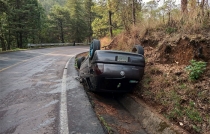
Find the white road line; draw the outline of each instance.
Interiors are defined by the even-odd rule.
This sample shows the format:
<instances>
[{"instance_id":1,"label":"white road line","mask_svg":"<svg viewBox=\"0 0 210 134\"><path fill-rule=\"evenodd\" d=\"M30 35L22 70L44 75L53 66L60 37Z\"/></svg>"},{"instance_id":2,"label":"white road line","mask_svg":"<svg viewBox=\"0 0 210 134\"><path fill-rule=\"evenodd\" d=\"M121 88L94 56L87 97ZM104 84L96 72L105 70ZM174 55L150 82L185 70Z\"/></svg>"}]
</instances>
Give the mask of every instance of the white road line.
<instances>
[{"instance_id":1,"label":"white road line","mask_svg":"<svg viewBox=\"0 0 210 134\"><path fill-rule=\"evenodd\" d=\"M61 95L60 110L60 134L69 134L68 122L67 109L67 100L66 85L67 71L68 65L70 61L73 57L71 57L67 63L66 63L63 74L62 83Z\"/></svg>"}]
</instances>

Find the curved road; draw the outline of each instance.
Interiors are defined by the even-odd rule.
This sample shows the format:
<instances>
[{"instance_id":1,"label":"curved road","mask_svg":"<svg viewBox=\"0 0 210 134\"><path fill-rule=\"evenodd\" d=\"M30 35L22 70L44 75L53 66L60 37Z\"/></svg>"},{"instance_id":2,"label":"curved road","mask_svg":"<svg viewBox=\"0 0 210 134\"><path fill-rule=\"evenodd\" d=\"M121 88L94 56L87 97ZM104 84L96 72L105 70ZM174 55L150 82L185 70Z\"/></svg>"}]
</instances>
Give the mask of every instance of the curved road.
<instances>
[{"instance_id":1,"label":"curved road","mask_svg":"<svg viewBox=\"0 0 210 134\"><path fill-rule=\"evenodd\" d=\"M83 133L104 133L102 128L93 111L82 86L75 79L77 73L74 68L74 56L79 53L88 51L89 47L79 46L69 46L67 47L63 47L40 49L3 53L0 54L0 133L14 133L27 134L60 133L66 134Z\"/></svg>"}]
</instances>

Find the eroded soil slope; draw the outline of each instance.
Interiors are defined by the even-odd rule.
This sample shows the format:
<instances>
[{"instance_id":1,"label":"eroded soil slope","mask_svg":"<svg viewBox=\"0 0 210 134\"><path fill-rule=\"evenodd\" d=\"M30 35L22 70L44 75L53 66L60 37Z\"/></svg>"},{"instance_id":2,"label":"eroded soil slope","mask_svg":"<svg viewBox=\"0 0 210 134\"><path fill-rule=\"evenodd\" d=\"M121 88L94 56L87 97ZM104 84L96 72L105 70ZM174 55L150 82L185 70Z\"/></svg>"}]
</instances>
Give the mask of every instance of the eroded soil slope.
<instances>
[{"instance_id":1,"label":"eroded soil slope","mask_svg":"<svg viewBox=\"0 0 210 134\"><path fill-rule=\"evenodd\" d=\"M111 49L116 49L126 51L130 51L133 44L140 44L144 47L145 51L145 55L146 63L144 79L142 81L135 91L134 94L141 98L148 104L154 107L159 113L163 115L168 119L178 125L182 127L186 130L191 133L210 133L210 67L209 63L210 59L210 38L209 34L197 34L193 35L177 34L173 34L169 35L164 33L153 31L144 33L146 34L141 38L137 33L135 36L125 33L115 38L111 43L109 47ZM203 61L207 63L206 69L198 80L190 80L189 75L186 69L192 59L194 59L197 61Z\"/></svg>"}]
</instances>

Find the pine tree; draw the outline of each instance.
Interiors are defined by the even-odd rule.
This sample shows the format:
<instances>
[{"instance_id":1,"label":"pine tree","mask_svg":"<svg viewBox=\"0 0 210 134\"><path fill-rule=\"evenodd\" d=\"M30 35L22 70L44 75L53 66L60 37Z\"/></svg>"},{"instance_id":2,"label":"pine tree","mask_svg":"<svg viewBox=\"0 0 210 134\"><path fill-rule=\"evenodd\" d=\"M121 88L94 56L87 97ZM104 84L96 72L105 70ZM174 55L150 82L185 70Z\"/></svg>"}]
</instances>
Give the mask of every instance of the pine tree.
<instances>
[{"instance_id":1,"label":"pine tree","mask_svg":"<svg viewBox=\"0 0 210 134\"><path fill-rule=\"evenodd\" d=\"M87 29L88 31L88 27L84 19L85 18L84 9L83 0L68 0L67 5L67 6L70 10L71 17L72 23L71 36L70 36L72 41L80 42L84 41L84 39L88 36Z\"/></svg>"},{"instance_id":2,"label":"pine tree","mask_svg":"<svg viewBox=\"0 0 210 134\"><path fill-rule=\"evenodd\" d=\"M43 7L46 13L46 14L50 14L49 13L51 9L54 5L58 5L64 7L67 1L68 0L38 0L39 2Z\"/></svg>"},{"instance_id":3,"label":"pine tree","mask_svg":"<svg viewBox=\"0 0 210 134\"><path fill-rule=\"evenodd\" d=\"M68 40L68 36L70 31L71 31L70 26L71 25L70 18L69 10L66 8L64 8L58 5L54 5L49 14L50 19L51 27L55 34L56 32L57 34L53 35L58 37L58 40L55 42L61 42L63 43Z\"/></svg>"},{"instance_id":4,"label":"pine tree","mask_svg":"<svg viewBox=\"0 0 210 134\"><path fill-rule=\"evenodd\" d=\"M38 2L37 0L9 0L8 2L10 9L10 11L8 15L8 19L9 41L9 45L15 38L17 45L18 48L23 48L28 42L32 40L34 43L36 38L40 27L40 14Z\"/></svg>"},{"instance_id":5,"label":"pine tree","mask_svg":"<svg viewBox=\"0 0 210 134\"><path fill-rule=\"evenodd\" d=\"M94 4L92 1L93 0L86 0L84 1L85 7L85 12L84 13L86 14L84 14L87 27L88 27L87 32L88 40L90 43L91 39L93 33L92 26L91 25L94 19L94 11L93 13L92 8Z\"/></svg>"},{"instance_id":6,"label":"pine tree","mask_svg":"<svg viewBox=\"0 0 210 134\"><path fill-rule=\"evenodd\" d=\"M0 0L0 48L2 48L4 50L8 49L6 48L7 44L5 34L5 30L6 32L5 26L7 23L6 18L8 11L9 8L8 7L7 3L4 1Z\"/></svg>"},{"instance_id":7,"label":"pine tree","mask_svg":"<svg viewBox=\"0 0 210 134\"><path fill-rule=\"evenodd\" d=\"M2 13L7 11L8 10L8 6L6 2L2 0L0 0L0 14L2 14Z\"/></svg>"}]
</instances>

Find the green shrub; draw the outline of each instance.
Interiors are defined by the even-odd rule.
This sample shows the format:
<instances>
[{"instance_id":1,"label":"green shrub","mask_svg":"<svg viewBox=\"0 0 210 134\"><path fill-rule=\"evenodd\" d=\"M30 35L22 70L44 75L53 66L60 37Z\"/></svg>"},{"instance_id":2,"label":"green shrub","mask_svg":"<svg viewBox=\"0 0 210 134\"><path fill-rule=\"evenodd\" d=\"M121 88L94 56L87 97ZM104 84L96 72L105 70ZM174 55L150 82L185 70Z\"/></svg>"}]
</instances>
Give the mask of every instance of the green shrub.
<instances>
[{"instance_id":1,"label":"green shrub","mask_svg":"<svg viewBox=\"0 0 210 134\"><path fill-rule=\"evenodd\" d=\"M189 73L189 78L192 80L197 80L199 78L206 68L206 62L200 61L192 60L190 61L191 65L187 66L186 69Z\"/></svg>"}]
</instances>

